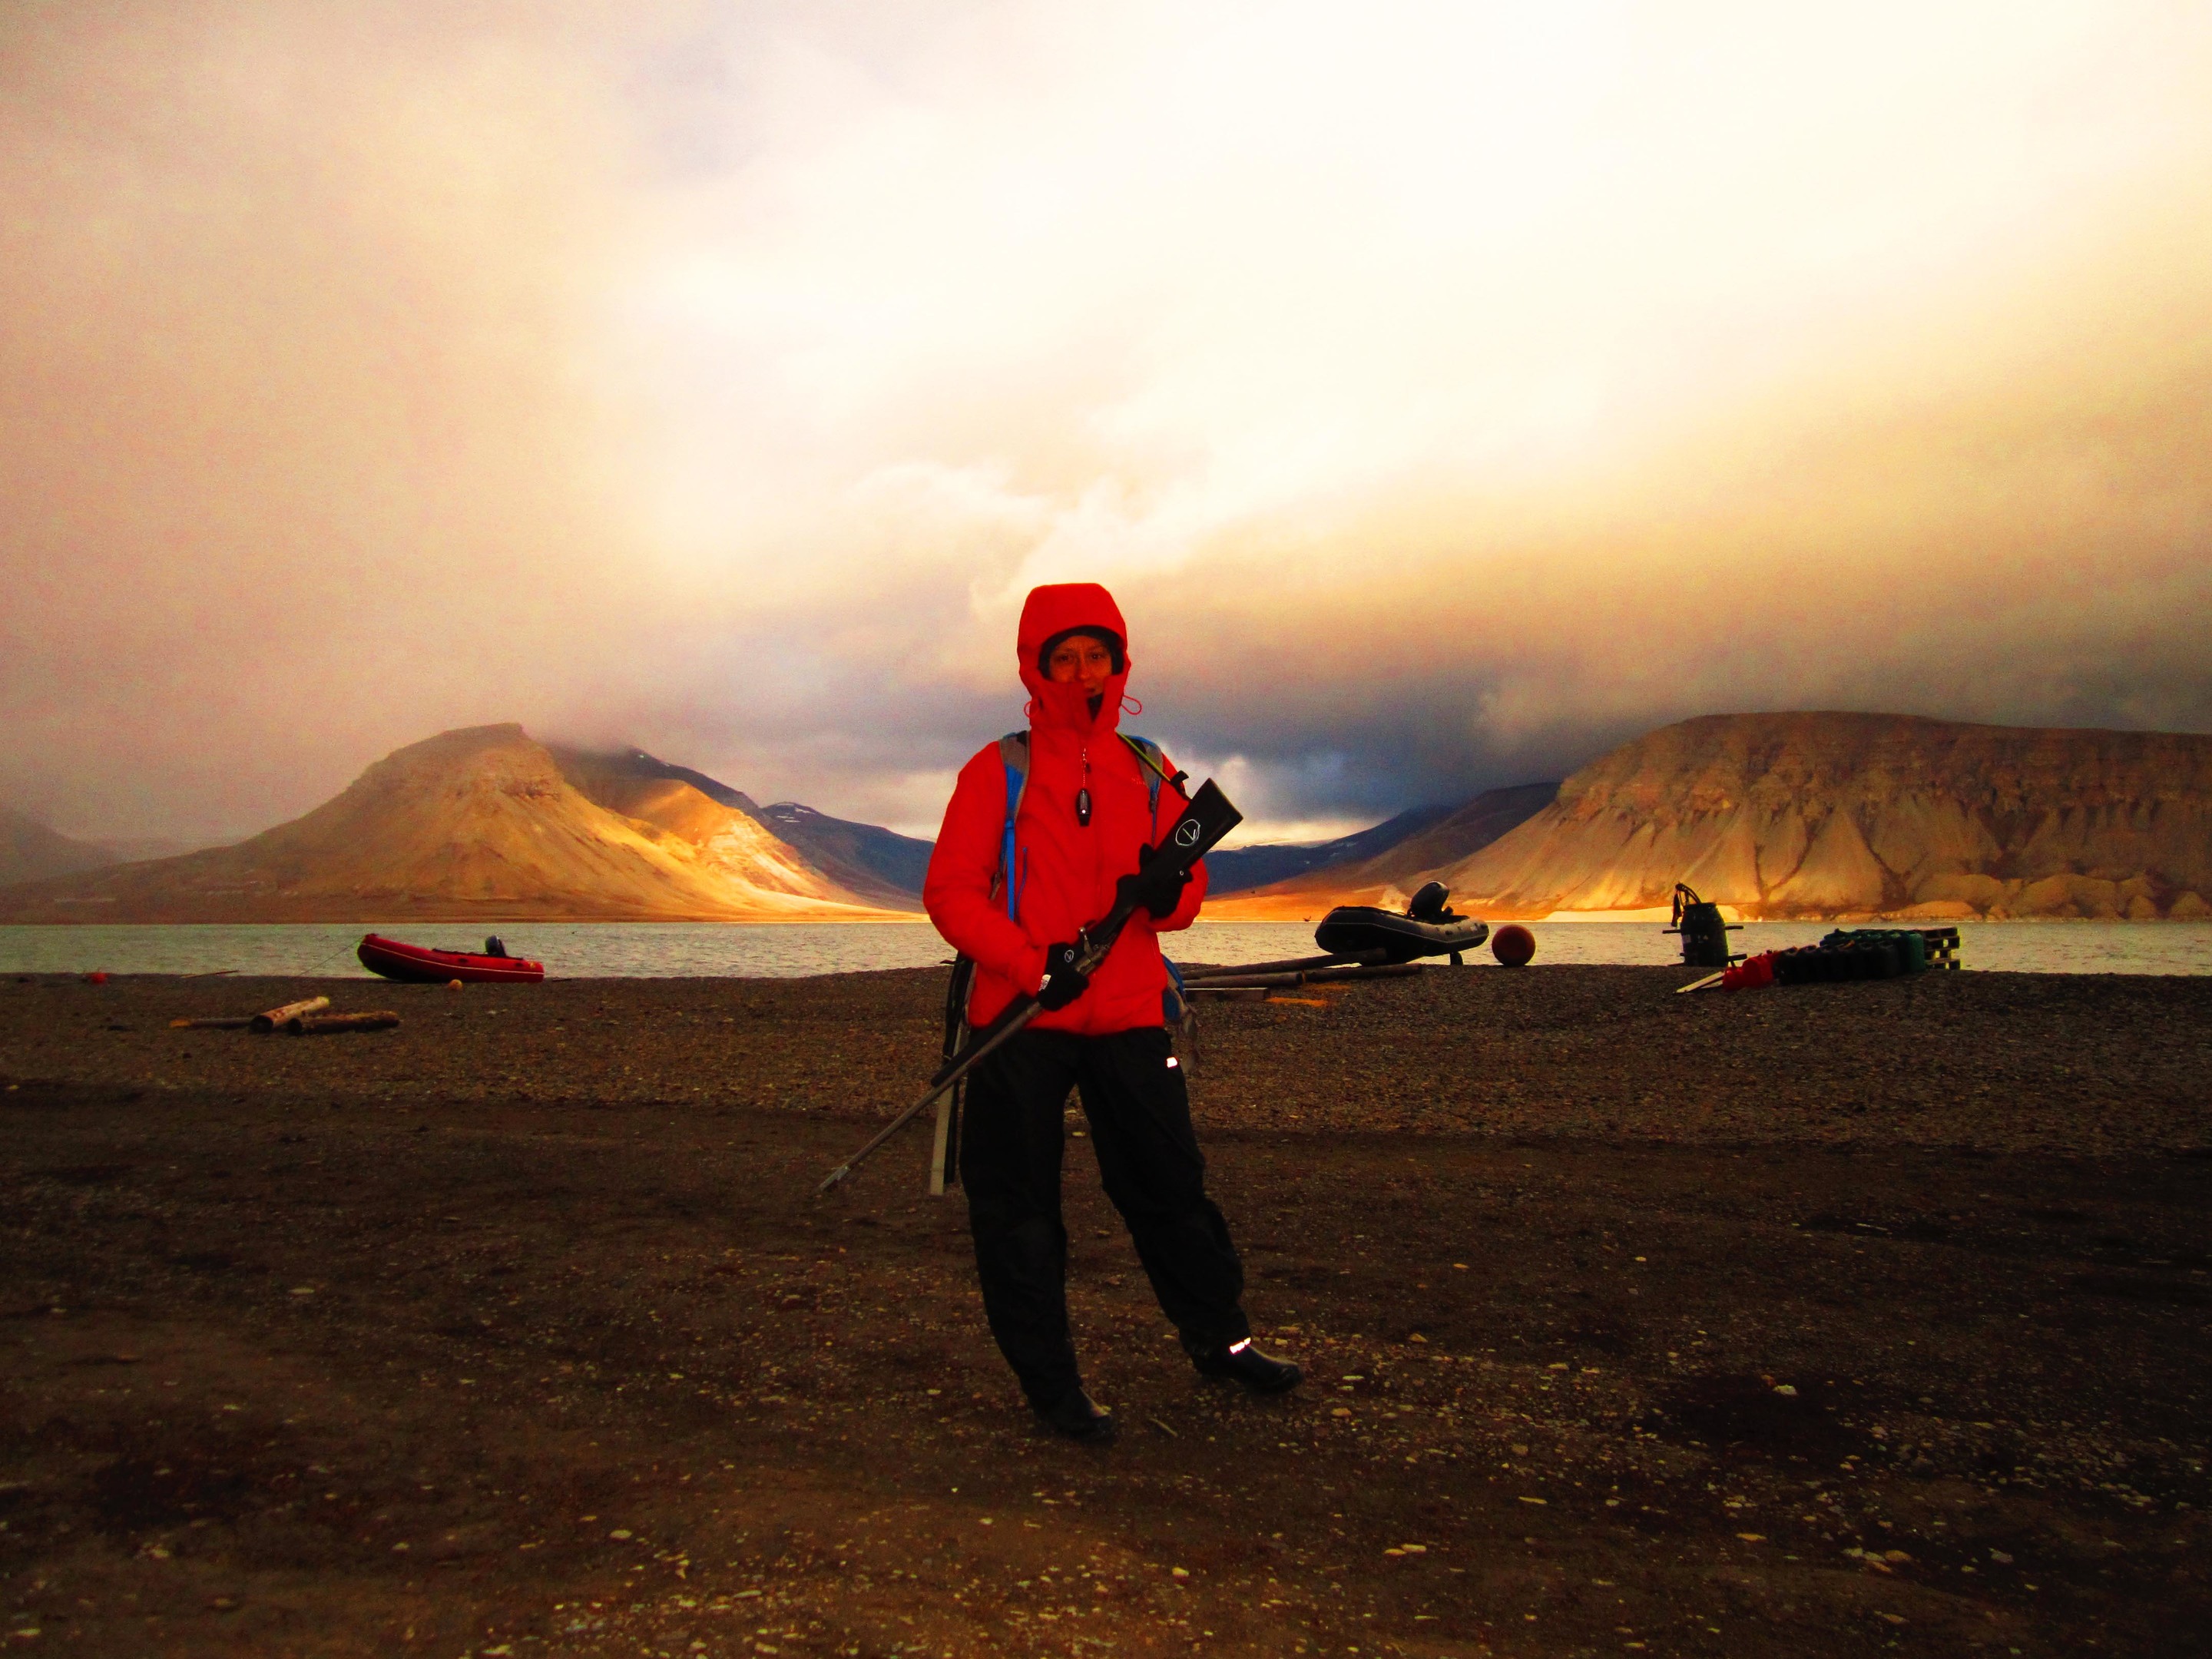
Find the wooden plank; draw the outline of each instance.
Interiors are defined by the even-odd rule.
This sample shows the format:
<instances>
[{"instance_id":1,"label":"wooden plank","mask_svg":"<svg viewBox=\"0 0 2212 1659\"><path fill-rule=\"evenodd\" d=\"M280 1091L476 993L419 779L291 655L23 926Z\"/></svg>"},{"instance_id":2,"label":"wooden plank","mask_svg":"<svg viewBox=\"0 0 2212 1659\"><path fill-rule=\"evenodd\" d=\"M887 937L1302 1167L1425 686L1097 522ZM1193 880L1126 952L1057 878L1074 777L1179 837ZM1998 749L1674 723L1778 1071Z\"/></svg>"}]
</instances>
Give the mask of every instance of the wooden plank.
<instances>
[{"instance_id":1,"label":"wooden plank","mask_svg":"<svg viewBox=\"0 0 2212 1659\"><path fill-rule=\"evenodd\" d=\"M957 1094L957 1089L940 1097L937 1108L931 1164L927 1190L931 1196L943 1197L946 1191L947 1153Z\"/></svg>"},{"instance_id":2,"label":"wooden plank","mask_svg":"<svg viewBox=\"0 0 2212 1659\"><path fill-rule=\"evenodd\" d=\"M249 1028L258 1034L272 1032L292 1019L326 1010L331 1006L331 999L325 995L300 1000L252 1016Z\"/></svg>"},{"instance_id":3,"label":"wooden plank","mask_svg":"<svg viewBox=\"0 0 2212 1659\"><path fill-rule=\"evenodd\" d=\"M287 1021L282 1028L291 1036L313 1036L391 1029L402 1023L397 1012L386 1010L338 1013L302 1014Z\"/></svg>"}]
</instances>

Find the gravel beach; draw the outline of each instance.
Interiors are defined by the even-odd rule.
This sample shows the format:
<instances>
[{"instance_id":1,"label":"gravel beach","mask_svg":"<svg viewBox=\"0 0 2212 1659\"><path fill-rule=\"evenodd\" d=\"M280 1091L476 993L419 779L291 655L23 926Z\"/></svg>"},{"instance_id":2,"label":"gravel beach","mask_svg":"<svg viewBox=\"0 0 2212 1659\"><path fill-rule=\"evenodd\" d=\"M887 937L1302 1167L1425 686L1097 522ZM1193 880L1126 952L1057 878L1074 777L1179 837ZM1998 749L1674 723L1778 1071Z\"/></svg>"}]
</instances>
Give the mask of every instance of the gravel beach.
<instances>
[{"instance_id":1,"label":"gravel beach","mask_svg":"<svg viewBox=\"0 0 2212 1659\"><path fill-rule=\"evenodd\" d=\"M923 1197L920 1131L823 1204L811 1187L931 1069L942 969L794 980L581 981L458 992L349 981L13 978L0 983L0 1559L14 1646L112 1654L1882 1653L2196 1654L2209 1613L2212 980L1935 973L1909 981L1679 997L1681 969L1452 969L1204 1010L1193 1099L1266 1340L1310 1373L1290 1401L1252 1402L1191 1377L1075 1138L1067 1158L1073 1304L1094 1392L1123 1419L1122 1443L1102 1455L1039 1437L981 1328L959 1202ZM248 1012L312 994L402 1015L394 1031L304 1039L170 1026L176 1018Z\"/></svg>"}]
</instances>

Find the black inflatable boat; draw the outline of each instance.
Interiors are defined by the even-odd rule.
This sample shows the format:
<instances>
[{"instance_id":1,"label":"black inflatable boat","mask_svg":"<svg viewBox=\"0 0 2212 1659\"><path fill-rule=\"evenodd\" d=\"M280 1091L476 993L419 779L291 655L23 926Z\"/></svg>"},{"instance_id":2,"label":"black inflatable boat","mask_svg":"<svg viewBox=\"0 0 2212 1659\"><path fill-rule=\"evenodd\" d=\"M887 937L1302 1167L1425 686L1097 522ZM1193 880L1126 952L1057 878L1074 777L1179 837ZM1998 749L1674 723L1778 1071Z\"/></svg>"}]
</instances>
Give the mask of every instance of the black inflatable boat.
<instances>
[{"instance_id":1,"label":"black inflatable boat","mask_svg":"<svg viewBox=\"0 0 2212 1659\"><path fill-rule=\"evenodd\" d=\"M1316 929L1315 940L1322 951L1334 954L1358 955L1381 949L1389 963L1404 963L1425 957L1450 955L1456 964L1461 952L1484 944L1490 932L1486 921L1458 915L1447 908L1448 890L1441 883L1431 882L1415 894L1404 915L1370 906L1343 906L1328 912Z\"/></svg>"}]
</instances>

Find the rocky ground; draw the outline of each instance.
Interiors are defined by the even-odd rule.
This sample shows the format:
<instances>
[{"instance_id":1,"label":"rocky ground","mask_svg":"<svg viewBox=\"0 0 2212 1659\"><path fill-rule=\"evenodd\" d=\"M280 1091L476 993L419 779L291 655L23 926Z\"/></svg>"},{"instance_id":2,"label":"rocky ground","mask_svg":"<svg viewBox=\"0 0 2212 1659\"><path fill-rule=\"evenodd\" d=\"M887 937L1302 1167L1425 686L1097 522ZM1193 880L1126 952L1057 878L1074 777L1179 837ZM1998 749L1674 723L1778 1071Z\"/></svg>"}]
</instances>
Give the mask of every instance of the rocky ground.
<instances>
[{"instance_id":1,"label":"rocky ground","mask_svg":"<svg viewBox=\"0 0 2212 1659\"><path fill-rule=\"evenodd\" d=\"M1255 1402L1194 1381L1166 1331L1079 1139L1069 1143L1072 1293L1094 1391L1122 1417L1123 1441L1102 1454L1039 1437L981 1327L958 1203L921 1196L920 1134L819 1205L810 1188L927 1070L942 981L932 972L793 981L574 981L485 991L217 979L0 981L0 1567L11 1647L114 1654L1714 1654L2197 1653L2208 1613L2212 981L1984 975L1677 999L1680 970L1471 969L1206 1012L1194 1097L1267 1340L1313 1374L1291 1400ZM170 1028L172 1018L264 1007L309 989L403 1014L396 1032L301 1040Z\"/></svg>"}]
</instances>

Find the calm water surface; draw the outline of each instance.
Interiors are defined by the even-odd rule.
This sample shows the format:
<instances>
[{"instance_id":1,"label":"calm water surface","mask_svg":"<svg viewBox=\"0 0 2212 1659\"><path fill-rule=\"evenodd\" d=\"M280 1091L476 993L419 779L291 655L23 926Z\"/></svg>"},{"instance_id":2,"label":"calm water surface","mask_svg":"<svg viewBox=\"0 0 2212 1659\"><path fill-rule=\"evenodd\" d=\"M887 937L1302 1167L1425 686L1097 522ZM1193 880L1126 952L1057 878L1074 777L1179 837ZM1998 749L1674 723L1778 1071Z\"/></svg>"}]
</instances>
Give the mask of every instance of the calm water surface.
<instances>
[{"instance_id":1,"label":"calm water surface","mask_svg":"<svg viewBox=\"0 0 2212 1659\"><path fill-rule=\"evenodd\" d=\"M513 923L499 929L510 953L541 959L556 977L787 976L929 965L949 958L951 951L926 923L900 924ZM368 976L352 953L362 934L372 930L446 948L479 949L483 941L456 925L357 924L0 926L0 972L234 973ZM1968 969L2156 974L2212 974L2212 923L1990 922L1960 924L1963 963ZM1679 961L1679 946L1656 923L1565 922L1534 924L1538 963L1663 965ZM1200 922L1168 948L1177 959L1231 964L1311 954L1316 948L1307 923ZM1749 923L1732 935L1735 948L1753 952L1814 941L1829 930L1827 923Z\"/></svg>"}]
</instances>

